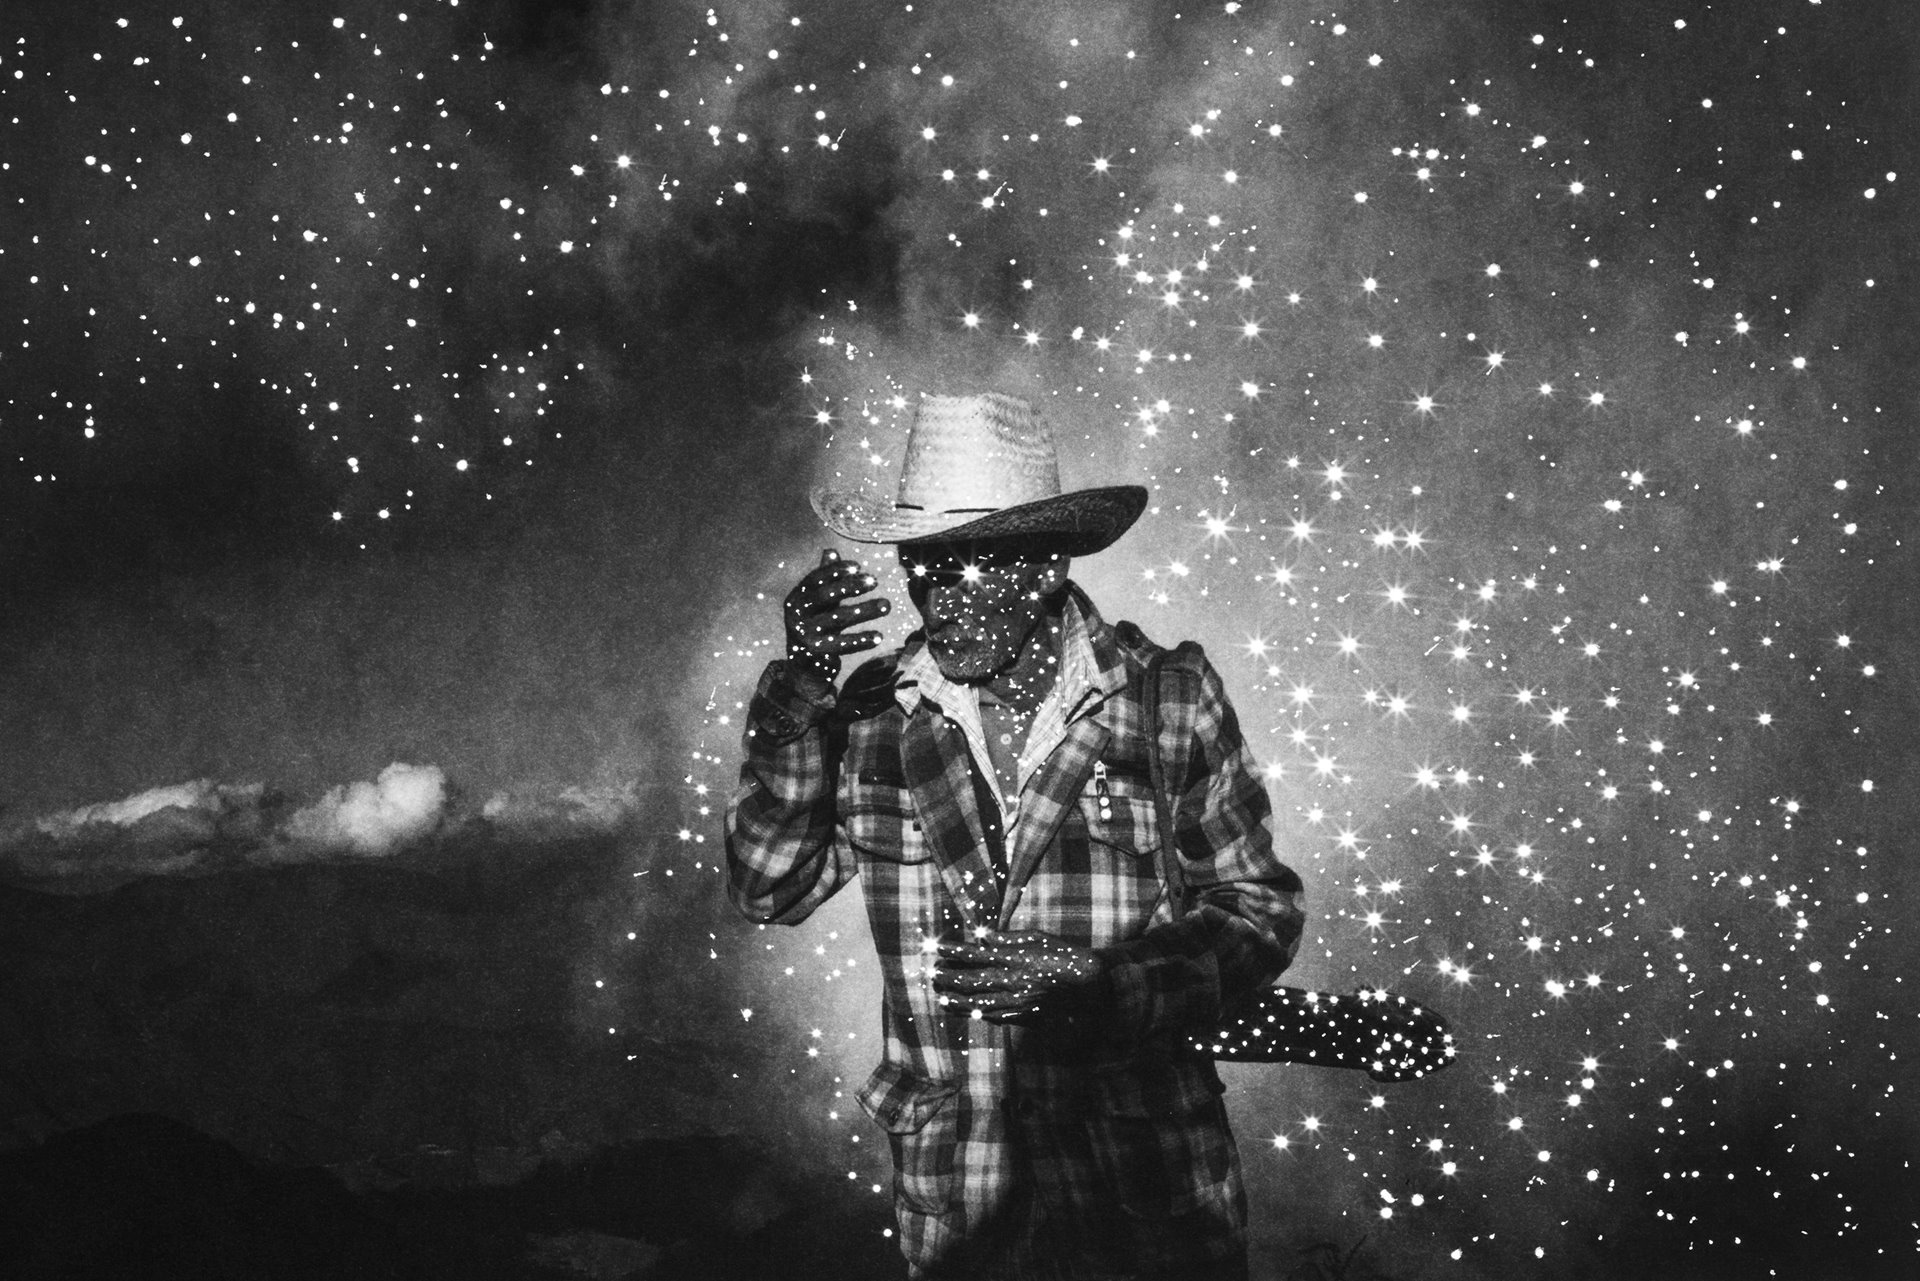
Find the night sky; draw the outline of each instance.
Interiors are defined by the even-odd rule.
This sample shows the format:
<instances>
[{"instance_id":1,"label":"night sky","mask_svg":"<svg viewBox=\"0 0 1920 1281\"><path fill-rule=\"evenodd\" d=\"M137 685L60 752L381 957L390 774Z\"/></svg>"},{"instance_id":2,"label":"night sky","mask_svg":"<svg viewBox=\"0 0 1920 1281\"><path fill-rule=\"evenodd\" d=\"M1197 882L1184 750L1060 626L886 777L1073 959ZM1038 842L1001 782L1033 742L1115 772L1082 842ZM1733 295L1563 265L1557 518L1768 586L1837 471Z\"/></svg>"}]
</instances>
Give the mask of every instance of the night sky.
<instances>
[{"instance_id":1,"label":"night sky","mask_svg":"<svg viewBox=\"0 0 1920 1281\"><path fill-rule=\"evenodd\" d=\"M443 770L457 806L576 790L634 815L649 955L713 977L684 1018L736 1028L743 1106L763 1079L794 1081L862 1181L885 1165L850 1097L873 1060L876 1006L854 892L798 931L752 931L718 905L719 813L738 761L739 710L779 640L778 599L828 542L805 503L811 483L864 483L889 496L914 398L997 387L1038 401L1056 431L1068 484L1147 483L1151 510L1121 544L1074 569L1108 616L1208 646L1272 781L1278 834L1316 909L1292 982L1341 990L1388 983L1453 1017L1463 1057L1436 1080L1396 1088L1304 1069L1229 1069L1259 1243L1361 1239L1390 1276L1626 1275L1655 1257L1674 1275L1897 1275L1919 1249L1912 918L1915 745L1915 186L1920 16L1902 0L1419 4L921 3L13 2L0 24L0 822L18 822L194 779L263 783L308 798L403 762ZM610 929L598 1023L658 1002Z\"/></svg>"}]
</instances>

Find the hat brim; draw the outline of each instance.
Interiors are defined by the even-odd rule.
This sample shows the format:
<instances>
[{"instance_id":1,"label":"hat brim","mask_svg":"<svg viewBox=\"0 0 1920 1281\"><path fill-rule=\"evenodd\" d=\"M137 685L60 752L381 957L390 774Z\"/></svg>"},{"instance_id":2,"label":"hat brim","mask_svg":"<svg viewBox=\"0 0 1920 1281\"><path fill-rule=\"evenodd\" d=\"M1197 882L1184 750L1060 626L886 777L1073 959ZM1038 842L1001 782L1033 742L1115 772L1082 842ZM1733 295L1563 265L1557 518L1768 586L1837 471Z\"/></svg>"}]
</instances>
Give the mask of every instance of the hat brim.
<instances>
[{"instance_id":1,"label":"hat brim","mask_svg":"<svg viewBox=\"0 0 1920 1281\"><path fill-rule=\"evenodd\" d=\"M857 492L815 489L809 497L820 520L832 532L857 543L893 544L1019 537L1057 537L1066 555L1085 556L1104 549L1119 539L1144 511L1149 492L1142 486L1110 486L1070 492L981 514L928 512L901 508Z\"/></svg>"}]
</instances>

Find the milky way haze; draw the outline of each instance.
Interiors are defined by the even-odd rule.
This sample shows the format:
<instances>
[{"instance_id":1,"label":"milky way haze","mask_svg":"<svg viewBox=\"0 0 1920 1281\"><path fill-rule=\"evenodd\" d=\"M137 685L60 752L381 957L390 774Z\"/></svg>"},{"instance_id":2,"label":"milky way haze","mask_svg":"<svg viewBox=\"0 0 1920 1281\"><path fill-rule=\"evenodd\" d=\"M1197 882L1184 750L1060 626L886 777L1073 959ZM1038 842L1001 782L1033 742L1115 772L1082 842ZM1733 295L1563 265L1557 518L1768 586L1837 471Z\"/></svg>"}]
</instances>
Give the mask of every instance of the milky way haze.
<instances>
[{"instance_id":1,"label":"milky way haze","mask_svg":"<svg viewBox=\"0 0 1920 1281\"><path fill-rule=\"evenodd\" d=\"M811 525L804 491L829 478L889 496L915 398L991 386L1035 399L1055 427L1068 484L1147 483L1153 506L1133 534L1075 570L1109 616L1207 644L1272 781L1278 836L1317 912L1291 982L1337 990L1388 984L1451 1015L1464 1053L1451 1071L1405 1087L1295 1068L1230 1068L1264 1275L1284 1276L1308 1242L1357 1243L1389 1275L1782 1275L1901 1275L1913 1266L1916 1116L1899 1091L1917 1044L1905 855L1913 818L1913 148L1915 17L1900 3L1550 4L424 4L15 6L1 22L0 408L6 575L3 800L28 809L80 804L190 777L265 778L314 791L414 759L479 792L537 782L629 787L648 801L634 871L642 902L686 922L670 984L610 932L592 1021L660 1010L662 986L749 1046L736 1083L745 1110L780 1096L862 1183L885 1177L850 1094L878 1051L855 894L799 931L749 931L717 908L718 811L737 764L738 710L779 641L777 599L830 539Z\"/></svg>"}]
</instances>

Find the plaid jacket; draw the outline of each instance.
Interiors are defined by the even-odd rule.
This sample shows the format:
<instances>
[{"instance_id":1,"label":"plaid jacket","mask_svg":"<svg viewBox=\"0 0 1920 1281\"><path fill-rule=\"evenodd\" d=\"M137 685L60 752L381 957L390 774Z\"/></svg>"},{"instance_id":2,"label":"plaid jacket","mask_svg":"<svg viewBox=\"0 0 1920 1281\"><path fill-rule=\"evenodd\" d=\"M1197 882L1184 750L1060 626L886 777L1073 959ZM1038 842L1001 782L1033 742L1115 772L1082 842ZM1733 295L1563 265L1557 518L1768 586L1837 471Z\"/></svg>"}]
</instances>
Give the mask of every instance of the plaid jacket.
<instances>
[{"instance_id":1,"label":"plaid jacket","mask_svg":"<svg viewBox=\"0 0 1920 1281\"><path fill-rule=\"evenodd\" d=\"M902 1245L916 1276L1190 1275L1244 1256L1245 1196L1212 1062L1184 1049L1184 1033L1219 1021L1223 1006L1271 982L1291 960L1303 928L1300 879L1273 854L1270 802L1215 670L1205 666L1197 705L1165 719L1194 727L1175 809L1176 841L1192 900L1177 920L1165 893L1144 732L1141 679L1156 647L1130 624L1108 627L1076 586L1070 589L1055 721L1042 759L1024 760L1020 797L1004 806L981 745L971 692L941 679L916 632L903 651L859 668L835 696L809 699L780 660L768 665L749 710L740 785L728 806L726 831L732 901L753 921L796 923L859 873L884 981L883 1056L859 1098L891 1138ZM992 1024L940 1003L930 984L934 941L981 928L1043 931L1100 951L1107 978L1077 1017L1035 1027Z\"/></svg>"}]
</instances>

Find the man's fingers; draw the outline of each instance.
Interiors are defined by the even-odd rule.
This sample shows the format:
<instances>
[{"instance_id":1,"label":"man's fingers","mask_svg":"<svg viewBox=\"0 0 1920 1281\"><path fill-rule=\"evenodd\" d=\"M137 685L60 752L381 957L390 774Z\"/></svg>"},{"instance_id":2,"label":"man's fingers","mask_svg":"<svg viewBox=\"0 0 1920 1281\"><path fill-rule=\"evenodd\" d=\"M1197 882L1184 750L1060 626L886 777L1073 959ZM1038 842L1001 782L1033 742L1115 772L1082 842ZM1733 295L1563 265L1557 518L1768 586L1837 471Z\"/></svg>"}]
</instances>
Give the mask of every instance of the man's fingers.
<instances>
[{"instance_id":1,"label":"man's fingers","mask_svg":"<svg viewBox=\"0 0 1920 1281\"><path fill-rule=\"evenodd\" d=\"M1017 1011L1032 1012L1038 1010L1042 994L1029 989L1006 992L993 991L978 994L971 1000L975 1007L988 1012L1000 1012Z\"/></svg>"},{"instance_id":2,"label":"man's fingers","mask_svg":"<svg viewBox=\"0 0 1920 1281\"><path fill-rule=\"evenodd\" d=\"M871 630L853 634L849 629L857 625L869 623L876 621L873 617L862 617L855 619L851 619L808 633L804 639L828 641L833 641L849 635L857 635L878 638L881 633Z\"/></svg>"},{"instance_id":3,"label":"man's fingers","mask_svg":"<svg viewBox=\"0 0 1920 1281\"><path fill-rule=\"evenodd\" d=\"M959 942L946 942L939 945L938 954L941 961L958 966L991 966L1004 965L1015 957L1009 950L990 944L983 944Z\"/></svg>"},{"instance_id":4,"label":"man's fingers","mask_svg":"<svg viewBox=\"0 0 1920 1281\"><path fill-rule=\"evenodd\" d=\"M1037 1019L1043 1011L1040 1002L1032 996L1009 996L1000 999L977 998L969 1002L962 1002L980 1011L982 1017L995 1022L1017 1022L1029 1019Z\"/></svg>"},{"instance_id":5,"label":"man's fingers","mask_svg":"<svg viewBox=\"0 0 1920 1281\"><path fill-rule=\"evenodd\" d=\"M1006 985L1032 978L1025 968L1008 965L1004 957L981 956L977 957L950 957L943 955L935 970L936 986L945 981L959 981L963 976L968 983L984 979L994 979Z\"/></svg>"},{"instance_id":6,"label":"man's fingers","mask_svg":"<svg viewBox=\"0 0 1920 1281\"><path fill-rule=\"evenodd\" d=\"M807 613L801 612L789 625L790 630L798 633L801 639L810 641L830 637L850 627L882 618L891 613L891 603L885 597L856 604Z\"/></svg>"},{"instance_id":7,"label":"man's fingers","mask_svg":"<svg viewBox=\"0 0 1920 1281\"><path fill-rule=\"evenodd\" d=\"M943 964L934 971L933 984L936 991L977 994L998 994L1003 997L1035 996L1055 986L1049 978L1025 969L988 964L974 968L958 967Z\"/></svg>"},{"instance_id":8,"label":"man's fingers","mask_svg":"<svg viewBox=\"0 0 1920 1281\"><path fill-rule=\"evenodd\" d=\"M878 584L878 580L862 569L856 561L835 561L823 564L810 571L798 582L788 598L789 605L803 605L873 590Z\"/></svg>"},{"instance_id":9,"label":"man's fingers","mask_svg":"<svg viewBox=\"0 0 1920 1281\"><path fill-rule=\"evenodd\" d=\"M859 622L890 614L892 606L889 598L881 597L846 603L873 590L873 586L862 583L842 586L831 591L797 595L788 605L788 626L835 629Z\"/></svg>"},{"instance_id":10,"label":"man's fingers","mask_svg":"<svg viewBox=\"0 0 1920 1281\"><path fill-rule=\"evenodd\" d=\"M891 612L891 602L885 596L852 604L845 604L825 613L816 616L815 621L827 623L837 628L843 628L849 625L882 617Z\"/></svg>"},{"instance_id":11,"label":"man's fingers","mask_svg":"<svg viewBox=\"0 0 1920 1281\"><path fill-rule=\"evenodd\" d=\"M830 562L824 562L807 573L801 581L821 584L844 580L870 580L874 577L858 561L837 559Z\"/></svg>"},{"instance_id":12,"label":"man's fingers","mask_svg":"<svg viewBox=\"0 0 1920 1281\"><path fill-rule=\"evenodd\" d=\"M796 657L802 657L807 661L823 665L830 664L837 666L841 659L876 648L880 643L880 639L876 634L866 633L851 637L839 636L817 638L797 645L790 652Z\"/></svg>"},{"instance_id":13,"label":"man's fingers","mask_svg":"<svg viewBox=\"0 0 1920 1281\"><path fill-rule=\"evenodd\" d=\"M993 954L1004 956L1042 950L1050 943L1057 942L1050 936L1042 932L1021 931L1017 932L986 932L976 935L972 942L944 942L940 945L943 955L950 949L994 949Z\"/></svg>"},{"instance_id":14,"label":"man's fingers","mask_svg":"<svg viewBox=\"0 0 1920 1281\"><path fill-rule=\"evenodd\" d=\"M937 991L967 993L1011 992L1023 985L1007 972L990 970L944 971L936 973L934 984Z\"/></svg>"},{"instance_id":15,"label":"man's fingers","mask_svg":"<svg viewBox=\"0 0 1920 1281\"><path fill-rule=\"evenodd\" d=\"M1000 1024L1036 1024L1040 1022L1040 1013L1037 1005L1023 1008L1002 1010L982 1010L982 1018L989 1022Z\"/></svg>"},{"instance_id":16,"label":"man's fingers","mask_svg":"<svg viewBox=\"0 0 1920 1281\"><path fill-rule=\"evenodd\" d=\"M978 1009L990 1015L1001 1012L1033 1012L1039 1010L1041 994L1030 991L1013 992L1007 991L983 991L979 992L955 992L942 997L942 1001L949 1006L959 1006L969 1009Z\"/></svg>"},{"instance_id":17,"label":"man's fingers","mask_svg":"<svg viewBox=\"0 0 1920 1281\"><path fill-rule=\"evenodd\" d=\"M842 564L822 570L816 570L804 583L810 595L824 599L837 600L875 590L878 586L878 580L851 564Z\"/></svg>"},{"instance_id":18,"label":"man's fingers","mask_svg":"<svg viewBox=\"0 0 1920 1281\"><path fill-rule=\"evenodd\" d=\"M878 632L851 633L820 637L810 648L823 648L838 654L845 654L874 648L881 643L882 637Z\"/></svg>"},{"instance_id":19,"label":"man's fingers","mask_svg":"<svg viewBox=\"0 0 1920 1281\"><path fill-rule=\"evenodd\" d=\"M1034 950L1054 941L1051 935L1031 931L1013 932L975 931L969 938L940 941L939 947L942 953L968 949L982 950L991 949L1002 955Z\"/></svg>"}]
</instances>

